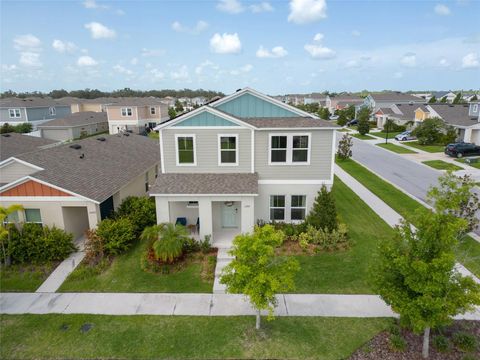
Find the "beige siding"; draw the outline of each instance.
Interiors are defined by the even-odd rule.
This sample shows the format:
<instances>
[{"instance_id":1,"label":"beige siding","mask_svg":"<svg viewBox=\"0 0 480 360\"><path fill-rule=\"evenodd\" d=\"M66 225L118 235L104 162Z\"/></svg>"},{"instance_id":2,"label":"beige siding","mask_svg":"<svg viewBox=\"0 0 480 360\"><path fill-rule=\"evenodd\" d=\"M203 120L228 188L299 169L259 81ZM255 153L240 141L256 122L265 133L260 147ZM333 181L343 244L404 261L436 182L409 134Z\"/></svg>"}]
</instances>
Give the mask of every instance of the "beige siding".
<instances>
[{"instance_id":1,"label":"beige siding","mask_svg":"<svg viewBox=\"0 0 480 360\"><path fill-rule=\"evenodd\" d=\"M163 130L163 143L165 166L165 172L182 173L239 173L251 171L251 130L232 127L232 129L217 129L213 128L205 129L187 129L171 128ZM196 142L196 166L176 166L176 153L175 134L195 134ZM238 158L239 166L218 166L218 134L238 134Z\"/></svg>"},{"instance_id":2,"label":"beige siding","mask_svg":"<svg viewBox=\"0 0 480 360\"><path fill-rule=\"evenodd\" d=\"M26 176L34 173L39 171L33 168L18 162L14 161L5 166L0 168L0 183L9 183Z\"/></svg>"},{"instance_id":3,"label":"beige siding","mask_svg":"<svg viewBox=\"0 0 480 360\"><path fill-rule=\"evenodd\" d=\"M137 110L135 106L109 106L107 108L108 119L111 120L136 120L138 119L137 114ZM130 107L132 110L132 116L122 116L121 109L124 108L128 108Z\"/></svg>"},{"instance_id":4,"label":"beige siding","mask_svg":"<svg viewBox=\"0 0 480 360\"><path fill-rule=\"evenodd\" d=\"M311 138L310 165L268 165L269 157L269 134L274 133L286 133L286 131L255 131L255 170L259 175L259 179L278 180L330 180L332 165L332 143L334 134L334 130L311 130L303 131L299 129L295 131L287 132L289 133L311 133Z\"/></svg>"},{"instance_id":5,"label":"beige siding","mask_svg":"<svg viewBox=\"0 0 480 360\"><path fill-rule=\"evenodd\" d=\"M91 111L98 112L102 112L102 104L90 104L87 103L79 105L82 112Z\"/></svg>"},{"instance_id":6,"label":"beige siding","mask_svg":"<svg viewBox=\"0 0 480 360\"><path fill-rule=\"evenodd\" d=\"M114 208L117 209L118 207L125 198L129 196L146 196L149 194L145 190L145 173L138 176L132 181L127 185L121 189L115 194L113 196L114 204ZM148 170L149 185L153 185L155 181L155 167L153 167Z\"/></svg>"}]
</instances>

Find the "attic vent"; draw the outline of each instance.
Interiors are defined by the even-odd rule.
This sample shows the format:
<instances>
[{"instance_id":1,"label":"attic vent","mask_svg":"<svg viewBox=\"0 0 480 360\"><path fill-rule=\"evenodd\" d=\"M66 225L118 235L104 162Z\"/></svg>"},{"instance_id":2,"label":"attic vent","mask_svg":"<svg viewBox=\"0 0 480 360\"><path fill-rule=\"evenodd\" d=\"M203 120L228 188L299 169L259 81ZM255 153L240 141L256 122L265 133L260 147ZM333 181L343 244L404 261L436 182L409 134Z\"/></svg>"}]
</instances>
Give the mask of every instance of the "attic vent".
<instances>
[{"instance_id":1,"label":"attic vent","mask_svg":"<svg viewBox=\"0 0 480 360\"><path fill-rule=\"evenodd\" d=\"M99 141L104 142L106 141L106 138L104 137L100 137L96 139Z\"/></svg>"},{"instance_id":2,"label":"attic vent","mask_svg":"<svg viewBox=\"0 0 480 360\"><path fill-rule=\"evenodd\" d=\"M3 137L10 137L11 135L7 133L6 134L2 134Z\"/></svg>"},{"instance_id":3,"label":"attic vent","mask_svg":"<svg viewBox=\"0 0 480 360\"><path fill-rule=\"evenodd\" d=\"M81 145L77 144L72 144L74 145L70 145L70 149L71 148L76 150L81 149Z\"/></svg>"}]
</instances>

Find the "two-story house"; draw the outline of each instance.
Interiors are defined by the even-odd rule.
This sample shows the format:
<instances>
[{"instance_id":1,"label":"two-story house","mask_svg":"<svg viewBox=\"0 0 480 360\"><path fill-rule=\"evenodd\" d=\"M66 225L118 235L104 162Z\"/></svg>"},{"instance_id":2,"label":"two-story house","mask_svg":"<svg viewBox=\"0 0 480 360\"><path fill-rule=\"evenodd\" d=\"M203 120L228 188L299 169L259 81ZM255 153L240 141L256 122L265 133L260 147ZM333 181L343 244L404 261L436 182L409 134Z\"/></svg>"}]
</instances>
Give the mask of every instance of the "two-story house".
<instances>
[{"instance_id":1,"label":"two-story house","mask_svg":"<svg viewBox=\"0 0 480 360\"><path fill-rule=\"evenodd\" d=\"M141 98L132 98L127 97L123 98L116 98L115 101L105 105L107 114L110 134L115 134L124 131L131 131L137 133L141 133L147 128L153 128L160 123L168 119L168 106L160 99L151 97Z\"/></svg>"},{"instance_id":2,"label":"two-story house","mask_svg":"<svg viewBox=\"0 0 480 360\"><path fill-rule=\"evenodd\" d=\"M212 235L215 242L221 241L222 237L252 231L255 223L260 221L297 222L303 221L311 208L317 193L323 184L329 187L333 184L333 173L336 126L313 115L281 102L249 88L245 88L232 94L157 126L160 136L161 172L149 193L156 198L157 222L178 222L198 228L200 236Z\"/></svg>"},{"instance_id":3,"label":"two-story house","mask_svg":"<svg viewBox=\"0 0 480 360\"><path fill-rule=\"evenodd\" d=\"M6 98L0 100L0 125L7 123L14 125L22 123L31 123L35 130L37 125L50 120L63 117L70 114L71 110L70 106L57 100L45 98Z\"/></svg>"},{"instance_id":4,"label":"two-story house","mask_svg":"<svg viewBox=\"0 0 480 360\"><path fill-rule=\"evenodd\" d=\"M348 107L352 105L356 106L364 102L364 98L354 95L350 95L340 94L342 95L333 96L327 95L325 101L325 105L332 114L337 110L340 110Z\"/></svg>"}]
</instances>

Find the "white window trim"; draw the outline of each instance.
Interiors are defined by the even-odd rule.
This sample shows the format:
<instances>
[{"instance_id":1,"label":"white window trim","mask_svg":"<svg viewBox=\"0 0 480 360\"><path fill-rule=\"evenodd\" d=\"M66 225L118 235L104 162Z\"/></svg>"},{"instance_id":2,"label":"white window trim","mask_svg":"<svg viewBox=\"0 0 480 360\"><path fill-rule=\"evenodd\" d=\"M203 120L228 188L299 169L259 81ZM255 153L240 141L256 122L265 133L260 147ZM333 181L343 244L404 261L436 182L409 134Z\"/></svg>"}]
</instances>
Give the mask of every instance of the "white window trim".
<instances>
[{"instance_id":1,"label":"white window trim","mask_svg":"<svg viewBox=\"0 0 480 360\"><path fill-rule=\"evenodd\" d=\"M286 215L287 205L286 200L287 202L287 196L285 195L271 194L269 197L268 202L269 200L269 218L270 222L274 221L278 221L285 222L286 220ZM284 207L276 207L271 205L271 200L273 196L283 196L284 198ZM272 209L283 209L284 211L284 215L283 219L272 219Z\"/></svg>"},{"instance_id":2,"label":"white window trim","mask_svg":"<svg viewBox=\"0 0 480 360\"><path fill-rule=\"evenodd\" d=\"M24 211L23 216L24 214L25 223L32 223L39 224L43 225L43 220L42 213L40 208L25 208ZM26 210L38 210L39 212L41 221L39 222L28 221L27 219Z\"/></svg>"},{"instance_id":3,"label":"white window trim","mask_svg":"<svg viewBox=\"0 0 480 360\"><path fill-rule=\"evenodd\" d=\"M291 195L290 196L290 219L292 223L300 223L304 221L307 215L307 196L304 194L293 194ZM292 219L292 210L295 209L304 209L305 211L305 215L304 219ZM292 200L293 196L301 196L305 197L305 205L303 206L294 206L292 205L293 201Z\"/></svg>"},{"instance_id":4,"label":"white window trim","mask_svg":"<svg viewBox=\"0 0 480 360\"><path fill-rule=\"evenodd\" d=\"M156 115L156 107L152 106L151 108L150 106L150 115ZM153 109L153 113L152 111Z\"/></svg>"},{"instance_id":5,"label":"white window trim","mask_svg":"<svg viewBox=\"0 0 480 360\"><path fill-rule=\"evenodd\" d=\"M194 134L175 134L175 142L176 166L197 166L196 145L196 135ZM178 138L182 138L184 137L192 137L193 139L193 149L194 153L193 154L194 162L192 163L183 164L179 163L179 153L178 142Z\"/></svg>"},{"instance_id":6,"label":"white window trim","mask_svg":"<svg viewBox=\"0 0 480 360\"><path fill-rule=\"evenodd\" d=\"M238 166L239 164L239 135L237 134L218 134L217 138L218 140L218 150L217 154L218 158L218 166ZM235 151L235 163L222 163L221 160L221 150L222 152L221 145L221 138L224 137L234 137L236 146ZM230 151L232 150L228 150L226 151Z\"/></svg>"},{"instance_id":7,"label":"white window trim","mask_svg":"<svg viewBox=\"0 0 480 360\"><path fill-rule=\"evenodd\" d=\"M133 109L130 107L123 107L125 108L121 108L121 116L124 117L129 117L133 116ZM123 110L125 110L125 115L123 115ZM128 110L130 110L130 115L128 115Z\"/></svg>"},{"instance_id":8,"label":"white window trim","mask_svg":"<svg viewBox=\"0 0 480 360\"><path fill-rule=\"evenodd\" d=\"M268 142L268 164L274 166L287 166L291 165L295 166L310 165L311 151L311 133L269 133ZM287 136L287 147L286 162L272 162L272 136ZM305 162L292 162L293 154L293 136L308 136L307 161Z\"/></svg>"},{"instance_id":9,"label":"white window trim","mask_svg":"<svg viewBox=\"0 0 480 360\"><path fill-rule=\"evenodd\" d=\"M8 109L9 113L9 118L21 118L21 110L18 108L10 108L12 109ZM17 114L17 110L18 112L18 117ZM13 115L12 117L12 113L13 111Z\"/></svg>"},{"instance_id":10,"label":"white window trim","mask_svg":"<svg viewBox=\"0 0 480 360\"><path fill-rule=\"evenodd\" d=\"M474 104L472 108L473 113L474 112L477 112L478 110L478 104Z\"/></svg>"}]
</instances>

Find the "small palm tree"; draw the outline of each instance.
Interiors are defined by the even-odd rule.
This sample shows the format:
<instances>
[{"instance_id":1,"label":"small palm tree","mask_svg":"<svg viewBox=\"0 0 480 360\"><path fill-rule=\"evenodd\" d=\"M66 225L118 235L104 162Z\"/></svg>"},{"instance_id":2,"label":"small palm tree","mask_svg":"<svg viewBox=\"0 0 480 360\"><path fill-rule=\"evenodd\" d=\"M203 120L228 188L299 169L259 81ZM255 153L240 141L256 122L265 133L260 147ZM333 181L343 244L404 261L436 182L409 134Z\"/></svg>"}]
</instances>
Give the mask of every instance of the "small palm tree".
<instances>
[{"instance_id":1,"label":"small palm tree","mask_svg":"<svg viewBox=\"0 0 480 360\"><path fill-rule=\"evenodd\" d=\"M1 228L0 237L4 259L5 266L8 266L10 263L10 255L6 253L5 246L5 238L7 241L7 248L11 247L10 246L11 234L10 228L5 221L9 215L25 209L22 205L15 205L15 204L8 207L0 207L0 218Z\"/></svg>"},{"instance_id":2,"label":"small palm tree","mask_svg":"<svg viewBox=\"0 0 480 360\"><path fill-rule=\"evenodd\" d=\"M184 243L188 237L188 230L183 226L170 223L165 223L149 227L144 230L141 236L141 240L153 241L153 248L156 258L164 262L173 263L176 259L182 255Z\"/></svg>"}]
</instances>

